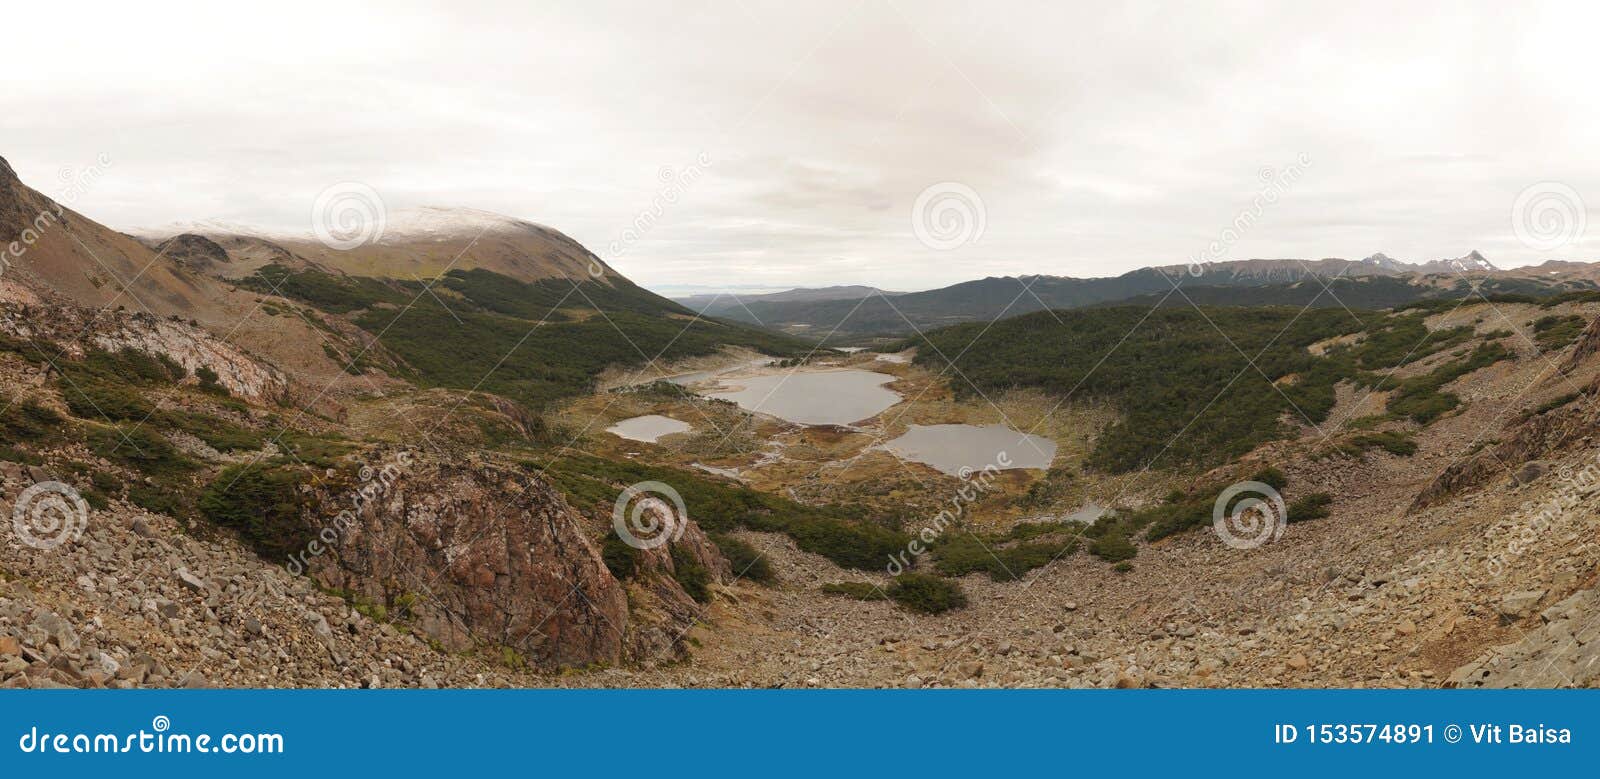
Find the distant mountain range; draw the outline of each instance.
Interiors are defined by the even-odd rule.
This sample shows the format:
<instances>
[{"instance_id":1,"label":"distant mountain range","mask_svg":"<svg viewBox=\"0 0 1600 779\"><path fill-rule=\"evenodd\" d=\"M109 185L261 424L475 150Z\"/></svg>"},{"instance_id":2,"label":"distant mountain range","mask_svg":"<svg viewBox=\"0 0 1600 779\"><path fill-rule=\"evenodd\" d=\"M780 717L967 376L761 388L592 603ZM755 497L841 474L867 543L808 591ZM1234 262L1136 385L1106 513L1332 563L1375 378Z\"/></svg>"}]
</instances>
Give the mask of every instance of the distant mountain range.
<instances>
[{"instance_id":1,"label":"distant mountain range","mask_svg":"<svg viewBox=\"0 0 1600 779\"><path fill-rule=\"evenodd\" d=\"M1600 288L1600 264L1553 262L1531 268L1499 269L1476 250L1461 257L1409 264L1378 253L1363 259L1258 259L1211 263L1195 267L1180 265L1141 268L1115 277L1085 278L1046 276L991 277L920 292L892 294L874 292L848 297L785 300L764 296L743 299L740 305L716 310L728 318L832 342L877 336L896 337L967 321L997 319L1048 309L1070 309L1121 303L1148 305L1156 300L1231 305L1299 305L1386 308L1427 298L1465 296L1472 292L1544 295L1574 290Z\"/></svg>"},{"instance_id":2,"label":"distant mountain range","mask_svg":"<svg viewBox=\"0 0 1600 779\"><path fill-rule=\"evenodd\" d=\"M812 303L839 300L855 300L876 296L898 296L906 293L887 291L864 285L840 285L818 288L797 288L774 293L756 294L745 293L703 294L675 297L676 301L698 312L709 315L724 315L754 303Z\"/></svg>"}]
</instances>

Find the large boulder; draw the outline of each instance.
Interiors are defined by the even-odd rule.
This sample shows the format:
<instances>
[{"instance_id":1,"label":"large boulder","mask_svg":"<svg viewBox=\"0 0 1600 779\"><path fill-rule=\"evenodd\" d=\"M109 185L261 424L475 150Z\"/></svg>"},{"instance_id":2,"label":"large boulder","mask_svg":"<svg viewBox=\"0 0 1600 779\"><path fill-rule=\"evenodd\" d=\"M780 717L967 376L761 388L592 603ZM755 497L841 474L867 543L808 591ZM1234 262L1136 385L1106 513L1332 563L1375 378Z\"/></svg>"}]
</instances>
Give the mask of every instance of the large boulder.
<instances>
[{"instance_id":1,"label":"large boulder","mask_svg":"<svg viewBox=\"0 0 1600 779\"><path fill-rule=\"evenodd\" d=\"M306 570L323 584L408 613L421 630L451 650L482 648L509 649L540 667L578 666L622 660L628 608L624 587L608 572L581 519L558 493L540 478L518 469L479 462L447 461L402 453L387 455L381 469L362 482L323 485L319 512L330 551L306 558Z\"/></svg>"}]
</instances>

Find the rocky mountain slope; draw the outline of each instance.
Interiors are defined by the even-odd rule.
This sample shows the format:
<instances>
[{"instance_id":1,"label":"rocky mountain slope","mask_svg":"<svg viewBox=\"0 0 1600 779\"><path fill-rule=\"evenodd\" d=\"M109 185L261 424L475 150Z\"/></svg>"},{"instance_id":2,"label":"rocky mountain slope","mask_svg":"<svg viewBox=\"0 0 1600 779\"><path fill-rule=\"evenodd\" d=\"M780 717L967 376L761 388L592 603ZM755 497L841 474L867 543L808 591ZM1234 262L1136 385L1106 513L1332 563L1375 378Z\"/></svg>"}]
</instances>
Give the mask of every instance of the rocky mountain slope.
<instances>
[{"instance_id":1,"label":"rocky mountain slope","mask_svg":"<svg viewBox=\"0 0 1600 779\"><path fill-rule=\"evenodd\" d=\"M575 509L514 448L541 434L536 408L477 390L485 375L461 389L416 387L417 373L340 305L325 311L278 293L285 276L255 288L237 283L271 265L320 275L295 290L352 290L400 298L402 285L347 276L271 242L183 233L151 248L75 214L17 181L8 166L0 170L0 238L18 241L0 280L0 509L15 519L0 548L0 683L8 686L488 684L566 667L675 660L708 592L733 575L719 547L689 520L671 547L628 556L625 574L603 542L612 527L610 506ZM530 326L518 319L532 302L502 296L530 286L479 268L467 277L485 308L463 293L454 304L467 318L512 327L528 342ZM607 290L622 328L688 313L617 278L589 274L587 252L557 250L586 283ZM557 241L546 230L496 221L489 241ZM648 359L614 348L597 356L596 368ZM552 371L552 365L513 366L512 350L488 355L512 370ZM402 443L384 443L398 425L410 425ZM396 241L438 238L399 231ZM423 404L432 410L425 418L406 415ZM550 308L546 318L577 321Z\"/></svg>"},{"instance_id":2,"label":"rocky mountain slope","mask_svg":"<svg viewBox=\"0 0 1600 779\"><path fill-rule=\"evenodd\" d=\"M684 554L650 556L624 584L602 560L599 538L610 529L609 515L578 513L537 475L514 463L426 445L400 448L361 444L313 417L285 424L282 375L193 327L119 311L101 318L85 332L73 327L92 314L54 305L55 325L40 327L40 310L0 303L0 400L4 447L0 452L0 510L16 518L0 549L0 683L11 686L185 684L295 685L494 684L533 670L670 659L683 649L676 639L701 610L673 577L692 563L714 584L731 576L719 550L691 524L676 545Z\"/></svg>"}]
</instances>

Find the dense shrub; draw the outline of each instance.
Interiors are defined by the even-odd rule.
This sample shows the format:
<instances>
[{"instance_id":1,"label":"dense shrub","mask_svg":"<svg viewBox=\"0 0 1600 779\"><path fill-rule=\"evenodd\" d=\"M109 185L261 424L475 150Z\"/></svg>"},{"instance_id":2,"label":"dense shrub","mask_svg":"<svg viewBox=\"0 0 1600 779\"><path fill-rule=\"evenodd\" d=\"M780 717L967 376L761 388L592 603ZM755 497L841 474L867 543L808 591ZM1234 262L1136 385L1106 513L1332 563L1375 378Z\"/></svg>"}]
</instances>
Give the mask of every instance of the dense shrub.
<instances>
[{"instance_id":1,"label":"dense shrub","mask_svg":"<svg viewBox=\"0 0 1600 779\"><path fill-rule=\"evenodd\" d=\"M609 514L622 488L642 481L659 481L672 485L683 498L689 517L709 533L725 533L738 528L789 535L800 549L821 555L842 567L880 571L894 555L900 553L910 540L906 534L871 521L853 507L804 505L773 495L706 478L684 470L571 453L548 464L527 463L530 468L540 471L573 505Z\"/></svg>"},{"instance_id":2,"label":"dense shrub","mask_svg":"<svg viewBox=\"0 0 1600 779\"><path fill-rule=\"evenodd\" d=\"M1574 315L1561 316L1548 315L1533 321L1534 340L1543 350L1559 350L1573 343L1580 335L1587 324L1584 318Z\"/></svg>"},{"instance_id":3,"label":"dense shrub","mask_svg":"<svg viewBox=\"0 0 1600 779\"><path fill-rule=\"evenodd\" d=\"M672 544L670 548L671 559L673 564L673 578L692 599L700 603L708 603L711 599L710 585L712 577L710 571L678 544Z\"/></svg>"},{"instance_id":4,"label":"dense shrub","mask_svg":"<svg viewBox=\"0 0 1600 779\"><path fill-rule=\"evenodd\" d=\"M256 463L231 466L219 473L201 493L198 505L201 514L215 524L234 529L262 557L275 560L302 550L314 537L316 532L306 520L305 514L310 507L309 499L300 489L310 481L309 473L299 467Z\"/></svg>"},{"instance_id":5,"label":"dense shrub","mask_svg":"<svg viewBox=\"0 0 1600 779\"><path fill-rule=\"evenodd\" d=\"M144 421L154 412L154 408L139 389L173 381L182 376L182 369L168 358L154 356L130 348L115 352L91 350L80 360L57 361L62 375L57 383L70 411L80 418L113 421Z\"/></svg>"},{"instance_id":6,"label":"dense shrub","mask_svg":"<svg viewBox=\"0 0 1600 779\"><path fill-rule=\"evenodd\" d=\"M629 544L613 532L605 537L602 546L602 560L613 576L619 580L626 580L632 578L636 572L641 554L639 549Z\"/></svg>"},{"instance_id":7,"label":"dense shrub","mask_svg":"<svg viewBox=\"0 0 1600 779\"><path fill-rule=\"evenodd\" d=\"M1133 558L1138 553L1135 546L1123 532L1110 532L1092 542L1090 552L1096 556L1108 562L1119 562Z\"/></svg>"},{"instance_id":8,"label":"dense shrub","mask_svg":"<svg viewBox=\"0 0 1600 779\"><path fill-rule=\"evenodd\" d=\"M1394 388L1387 405L1388 413L1393 417L1405 417L1421 424L1426 424L1459 406L1459 398L1452 393L1441 390L1444 385L1467 374L1506 359L1513 359L1515 355L1499 342L1491 342L1479 346L1467 355L1442 365L1425 375L1394 382L1387 379L1374 379L1371 384L1380 390Z\"/></svg>"},{"instance_id":9,"label":"dense shrub","mask_svg":"<svg viewBox=\"0 0 1600 779\"><path fill-rule=\"evenodd\" d=\"M163 436L146 426L126 424L114 426L95 426L88 432L86 442L91 451L107 460L124 466L161 481L170 481L186 475L200 466L177 449Z\"/></svg>"},{"instance_id":10,"label":"dense shrub","mask_svg":"<svg viewBox=\"0 0 1600 779\"><path fill-rule=\"evenodd\" d=\"M64 418L54 410L30 400L16 402L0 397L0 440L11 442L35 442L53 436L65 422Z\"/></svg>"},{"instance_id":11,"label":"dense shrub","mask_svg":"<svg viewBox=\"0 0 1600 779\"><path fill-rule=\"evenodd\" d=\"M770 563L760 552L747 542L724 534L712 534L711 539L729 562L733 573L736 578L746 579L765 584L773 583L776 579L776 575Z\"/></svg>"},{"instance_id":12,"label":"dense shrub","mask_svg":"<svg viewBox=\"0 0 1600 779\"><path fill-rule=\"evenodd\" d=\"M159 412L157 421L164 426L194 435L209 446L221 452L259 449L265 439L264 433L239 426L222 419L202 414L172 410Z\"/></svg>"},{"instance_id":13,"label":"dense shrub","mask_svg":"<svg viewBox=\"0 0 1600 779\"><path fill-rule=\"evenodd\" d=\"M967 600L959 584L954 581L930 574L911 572L897 576L887 590L888 597L903 607L919 613L936 614L967 606Z\"/></svg>"},{"instance_id":14,"label":"dense shrub","mask_svg":"<svg viewBox=\"0 0 1600 779\"><path fill-rule=\"evenodd\" d=\"M932 547L935 568L943 575L957 577L976 572L985 572L995 581L1017 580L1030 572L1074 551L1078 545L1077 531L1055 523L1039 523L1047 533L1033 526L1020 526L1008 535L991 535L983 538L973 532L951 531ZM1009 540L1014 536L1037 538L1045 534L1057 536L1056 540L1039 542L1017 542Z\"/></svg>"},{"instance_id":15,"label":"dense shrub","mask_svg":"<svg viewBox=\"0 0 1600 779\"><path fill-rule=\"evenodd\" d=\"M1324 518L1330 515L1329 507L1333 501L1333 497L1330 493L1320 492L1308 495L1291 502L1287 507L1287 522L1292 523Z\"/></svg>"},{"instance_id":16,"label":"dense shrub","mask_svg":"<svg viewBox=\"0 0 1600 779\"><path fill-rule=\"evenodd\" d=\"M163 484L149 485L141 482L128 485L128 501L147 511L182 518L189 516L190 505L186 502L187 493Z\"/></svg>"},{"instance_id":17,"label":"dense shrub","mask_svg":"<svg viewBox=\"0 0 1600 779\"><path fill-rule=\"evenodd\" d=\"M219 382L219 376L214 370L207 366L202 366L196 369L195 374L198 381L198 387L201 391L226 397L231 394L228 389Z\"/></svg>"},{"instance_id":18,"label":"dense shrub","mask_svg":"<svg viewBox=\"0 0 1600 779\"><path fill-rule=\"evenodd\" d=\"M1398 456L1409 456L1414 455L1418 448L1411 434L1398 431L1384 431L1359 435L1352 438L1350 443L1362 452L1374 448L1380 448L1389 453Z\"/></svg>"}]
</instances>

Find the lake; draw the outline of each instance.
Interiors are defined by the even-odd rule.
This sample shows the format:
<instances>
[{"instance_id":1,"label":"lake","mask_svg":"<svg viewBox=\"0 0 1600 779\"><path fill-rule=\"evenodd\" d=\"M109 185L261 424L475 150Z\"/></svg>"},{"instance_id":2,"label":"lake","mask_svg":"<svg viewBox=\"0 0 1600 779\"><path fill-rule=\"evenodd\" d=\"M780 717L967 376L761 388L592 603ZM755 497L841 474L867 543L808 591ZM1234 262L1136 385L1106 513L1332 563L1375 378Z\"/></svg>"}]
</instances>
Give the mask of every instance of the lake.
<instances>
[{"instance_id":1,"label":"lake","mask_svg":"<svg viewBox=\"0 0 1600 779\"><path fill-rule=\"evenodd\" d=\"M1048 468L1056 452L1056 444L1049 439L1020 432L1001 424L984 425L942 424L938 425L911 425L905 434L880 446L903 459L923 463L949 475L959 475L964 468L975 474L991 464L997 468ZM1003 451L1010 465L1001 466L999 459Z\"/></svg>"},{"instance_id":2,"label":"lake","mask_svg":"<svg viewBox=\"0 0 1600 779\"><path fill-rule=\"evenodd\" d=\"M691 429L691 425L667 416L651 414L622 420L607 429L607 431L625 439L646 442L656 442L660 437L671 434L685 432Z\"/></svg>"},{"instance_id":3,"label":"lake","mask_svg":"<svg viewBox=\"0 0 1600 779\"><path fill-rule=\"evenodd\" d=\"M892 375L855 369L826 371L794 371L746 378L720 379L723 389L706 393L710 397L732 401L748 411L767 414L793 423L811 425L848 425L874 416L902 401L899 394L882 386L895 380Z\"/></svg>"}]
</instances>

